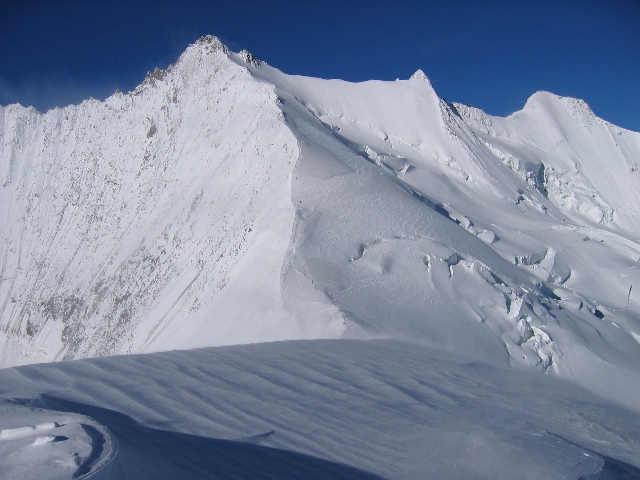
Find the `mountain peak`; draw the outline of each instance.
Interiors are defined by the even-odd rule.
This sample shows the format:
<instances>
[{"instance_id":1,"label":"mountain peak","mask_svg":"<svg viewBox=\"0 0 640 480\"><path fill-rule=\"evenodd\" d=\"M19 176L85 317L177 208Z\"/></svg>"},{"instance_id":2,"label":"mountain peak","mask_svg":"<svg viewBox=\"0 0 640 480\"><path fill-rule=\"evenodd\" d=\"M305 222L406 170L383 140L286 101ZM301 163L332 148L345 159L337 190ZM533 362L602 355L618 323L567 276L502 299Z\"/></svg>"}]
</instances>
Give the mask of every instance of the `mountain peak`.
<instances>
[{"instance_id":1,"label":"mountain peak","mask_svg":"<svg viewBox=\"0 0 640 480\"><path fill-rule=\"evenodd\" d=\"M227 46L222 43L217 37L210 35L201 36L195 43L189 45L180 56L177 63L183 62L189 58L196 58L206 56L212 54L218 55L221 54L227 56L230 52Z\"/></svg>"},{"instance_id":2,"label":"mountain peak","mask_svg":"<svg viewBox=\"0 0 640 480\"><path fill-rule=\"evenodd\" d=\"M522 110L539 109L551 112L554 111L566 111L574 118L580 121L583 125L587 126L591 124L596 117L589 105L584 100L572 97L565 96L561 96L545 91L538 91L529 97Z\"/></svg>"},{"instance_id":3,"label":"mountain peak","mask_svg":"<svg viewBox=\"0 0 640 480\"><path fill-rule=\"evenodd\" d=\"M432 96L439 101L440 99L439 95L438 95L426 74L420 69L419 69L410 77L409 81L414 82L418 82L426 86L428 90ZM422 87L419 88L422 89Z\"/></svg>"},{"instance_id":4,"label":"mountain peak","mask_svg":"<svg viewBox=\"0 0 640 480\"><path fill-rule=\"evenodd\" d=\"M204 49L206 51L221 51L225 53L225 55L229 51L226 45L223 44L217 37L210 35L204 35L198 39L195 43L189 46L187 50L192 47L196 47L200 49Z\"/></svg>"},{"instance_id":5,"label":"mountain peak","mask_svg":"<svg viewBox=\"0 0 640 480\"><path fill-rule=\"evenodd\" d=\"M546 104L553 101L558 99L559 97L556 95L546 91L537 91L528 98L523 108L525 109L535 107L542 104Z\"/></svg>"},{"instance_id":6,"label":"mountain peak","mask_svg":"<svg viewBox=\"0 0 640 480\"><path fill-rule=\"evenodd\" d=\"M190 44L180 56L176 62L170 65L165 69L161 69L157 68L152 72L147 73L144 80L134 91L139 93L146 85L154 85L159 81L165 80L169 74L175 70L179 66L183 67L186 65L201 65L204 60L217 57L221 55L225 57L229 56L230 51L217 37L210 35L206 35L201 37L192 44Z\"/></svg>"},{"instance_id":7,"label":"mountain peak","mask_svg":"<svg viewBox=\"0 0 640 480\"><path fill-rule=\"evenodd\" d=\"M415 73L411 75L410 80L419 80L431 85L431 84L428 78L424 72L420 69L417 69Z\"/></svg>"}]
</instances>

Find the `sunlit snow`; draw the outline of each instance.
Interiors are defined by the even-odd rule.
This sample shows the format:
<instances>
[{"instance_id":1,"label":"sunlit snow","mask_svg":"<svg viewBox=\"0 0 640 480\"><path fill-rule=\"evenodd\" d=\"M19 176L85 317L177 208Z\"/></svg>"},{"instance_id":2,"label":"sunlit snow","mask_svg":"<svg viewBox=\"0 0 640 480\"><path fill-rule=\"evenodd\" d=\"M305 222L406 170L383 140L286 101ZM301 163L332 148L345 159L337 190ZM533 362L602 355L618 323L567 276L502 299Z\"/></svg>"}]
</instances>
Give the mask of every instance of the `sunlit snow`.
<instances>
[{"instance_id":1,"label":"sunlit snow","mask_svg":"<svg viewBox=\"0 0 640 480\"><path fill-rule=\"evenodd\" d=\"M420 69L408 80L353 83L287 75L244 52L232 53L214 37L202 37L166 70L153 71L135 91L43 113L17 105L0 107L0 366L0 394L0 477L13 478L640 478L640 170L640 135L602 121L580 100L538 91L521 110L505 118L489 116L475 107L443 101ZM25 364L114 355L124 356L18 367Z\"/></svg>"}]
</instances>

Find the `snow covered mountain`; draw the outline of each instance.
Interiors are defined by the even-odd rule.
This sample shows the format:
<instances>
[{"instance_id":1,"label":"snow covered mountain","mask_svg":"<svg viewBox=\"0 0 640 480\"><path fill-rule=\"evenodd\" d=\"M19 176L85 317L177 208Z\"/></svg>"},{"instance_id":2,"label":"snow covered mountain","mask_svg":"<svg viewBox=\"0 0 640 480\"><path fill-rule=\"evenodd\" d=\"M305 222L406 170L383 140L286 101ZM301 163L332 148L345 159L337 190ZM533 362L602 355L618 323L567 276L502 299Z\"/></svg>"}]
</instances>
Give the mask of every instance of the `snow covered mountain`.
<instances>
[{"instance_id":1,"label":"snow covered mountain","mask_svg":"<svg viewBox=\"0 0 640 480\"><path fill-rule=\"evenodd\" d=\"M289 177L299 154L296 140L283 121L272 86L255 81L248 70L230 60L226 48L215 39L203 39L188 49L167 72L154 71L133 93L113 95L103 103L92 100L42 115L14 104L2 110L2 299L3 365L120 353L302 337L309 334L301 330L284 305L280 290L280 270L286 255L295 211L290 199Z\"/></svg>"},{"instance_id":2,"label":"snow covered mountain","mask_svg":"<svg viewBox=\"0 0 640 480\"><path fill-rule=\"evenodd\" d=\"M286 75L245 53L233 54L214 37L202 37L165 71L154 70L135 91L43 113L16 105L1 108L1 202L1 357L3 366L65 359L289 339L390 337L411 340L492 363L527 364L566 375L611 382L610 368L633 375L640 362L640 304L638 263L640 259L640 135L598 120L583 101L538 91L521 110L506 118L492 117L475 108L443 101L420 70L407 81L352 83ZM640 382L634 382L633 395L640 394Z\"/></svg>"},{"instance_id":3,"label":"snow covered mountain","mask_svg":"<svg viewBox=\"0 0 640 480\"><path fill-rule=\"evenodd\" d=\"M202 374L201 357L251 370L253 362L278 365L278 385L293 384L307 413L332 396L325 392L308 405L301 399L319 387L345 392L343 403L353 412L361 405L353 385L377 399L392 390L388 401L400 406L395 415L419 424L430 416L410 403L436 406L442 400L435 384L447 385L448 422L470 409L493 419L477 425L479 441L518 447L571 478L619 469L633 476L632 460L638 452L632 427L640 391L640 135L599 120L582 100L536 92L521 110L504 119L440 98L420 69L408 80L354 83L286 75L244 52L232 53L214 37L202 37L166 70L154 70L135 91L43 113L16 105L0 107L0 367L113 355L288 340L297 342L149 356L138 364L158 382L148 391L113 385L122 374L144 385L125 357L66 366L30 367L2 371L2 418L13 417L11 428L0 431L0 455L9 451L5 440L30 442L31 435L77 423L75 439L87 431L98 432L104 455L89 451L75 475L94 475L115 453L109 431L93 420L101 409L132 414L141 422L161 421L135 408L139 395L166 395L153 362L167 362L187 377L171 374L170 381L190 390ZM345 471L333 464L319 465L318 476L377 478L348 468L407 478L426 478L424 467L402 472L382 466L359 447L346 451L334 436L351 433L321 416L277 427L284 437L271 445L350 465ZM522 438L523 424L550 423L541 412L552 407L556 393L563 402L579 397L603 430L594 433L567 413L553 417L563 429L544 439ZM219 395L231 403L237 389L281 401L287 394L269 385L261 390L243 376L232 389L213 365L205 369L211 383L181 402L196 411L200 398ZM523 417L517 435L495 432L505 413L546 387L551 390ZM53 400L40 397L76 375L92 380L98 403L88 403L83 383ZM472 478L500 448L480 450L451 478ZM270 428L264 418L255 424L251 401L242 407L242 438L249 438L251 428ZM30 430L20 430L17 413L38 407L45 418ZM399 448L378 452L400 463L414 437L403 431ZM135 443L141 432L112 414L101 412ZM147 470L150 478L193 475L196 470ZM547 476L547 470L528 467L503 478ZM436 462L443 454L409 449L411 458ZM219 438L233 438L234 416L220 423ZM170 430L195 432L193 419L172 422ZM77 418L49 417L45 409L78 412ZM459 445L464 436L447 432L445 445ZM550 453L558 442L563 445L565 465ZM442 438L441 426L414 435ZM134 460L119 467L140 479ZM175 405L158 403L157 412L175 413ZM320 432L323 440L299 442L310 432ZM54 444L55 435L41 436L38 445ZM91 368L102 365L113 377L97 375ZM443 378L425 377L425 369L439 370ZM293 477L285 468L266 478ZM478 371L484 380L473 388L468 386ZM60 463L77 466L69 451ZM393 438L391 419L380 427ZM503 394L516 396L508 405L497 399ZM396 377L400 371L409 376L411 387ZM468 395L485 398L477 408ZM387 357L389 365L376 363L377 354ZM603 419L617 411L613 427ZM596 449L598 439L607 438L608 446ZM136 456L121 445L121 457ZM17 478L29 472L8 469ZM284 422L284 412L269 411Z\"/></svg>"}]
</instances>

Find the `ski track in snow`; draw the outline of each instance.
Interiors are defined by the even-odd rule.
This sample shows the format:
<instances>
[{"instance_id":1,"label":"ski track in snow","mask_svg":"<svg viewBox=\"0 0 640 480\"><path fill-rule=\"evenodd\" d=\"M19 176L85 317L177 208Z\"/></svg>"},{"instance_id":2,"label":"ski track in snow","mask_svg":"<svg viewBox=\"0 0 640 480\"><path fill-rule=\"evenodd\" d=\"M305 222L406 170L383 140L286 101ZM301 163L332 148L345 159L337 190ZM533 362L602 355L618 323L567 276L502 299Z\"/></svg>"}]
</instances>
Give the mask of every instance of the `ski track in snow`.
<instances>
[{"instance_id":1,"label":"ski track in snow","mask_svg":"<svg viewBox=\"0 0 640 480\"><path fill-rule=\"evenodd\" d=\"M4 476L34 476L41 459L54 459L60 467L50 478L80 475L108 478L238 478L636 478L640 352L640 259L640 135L599 120L583 101L542 92L532 95L522 110L502 119L440 98L420 70L408 80L353 83L285 75L244 52L234 54L213 37L202 37L165 71L153 71L135 91L44 113L16 105L0 108L0 366L82 358L284 340L291 342L1 370L0 457L13 459ZM307 343L304 339L339 339Z\"/></svg>"}]
</instances>

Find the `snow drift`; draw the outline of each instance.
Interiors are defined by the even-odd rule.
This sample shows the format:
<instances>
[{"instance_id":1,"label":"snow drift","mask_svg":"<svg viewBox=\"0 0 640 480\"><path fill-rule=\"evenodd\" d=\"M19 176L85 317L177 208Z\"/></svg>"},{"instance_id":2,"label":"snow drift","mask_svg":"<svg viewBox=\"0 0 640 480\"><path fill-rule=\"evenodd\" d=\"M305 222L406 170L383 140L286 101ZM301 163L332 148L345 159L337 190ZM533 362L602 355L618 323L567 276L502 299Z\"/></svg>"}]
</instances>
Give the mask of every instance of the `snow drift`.
<instances>
[{"instance_id":1,"label":"snow drift","mask_svg":"<svg viewBox=\"0 0 640 480\"><path fill-rule=\"evenodd\" d=\"M22 427L22 438L4 439L0 432L0 477L10 479L26 478L33 471L48 479L77 478L76 471L84 472L91 478L128 479L350 479L375 480L395 478L412 479L634 479L640 476L639 418L637 412L619 408L575 386L532 369L490 366L450 354L444 357L416 343L393 340L338 340L278 342L114 357L0 369L0 384L4 387L0 404L0 423L11 433ZM93 441L72 455L87 433L76 426L103 425L94 432ZM58 435L68 439L38 444L36 439Z\"/></svg>"}]
</instances>

